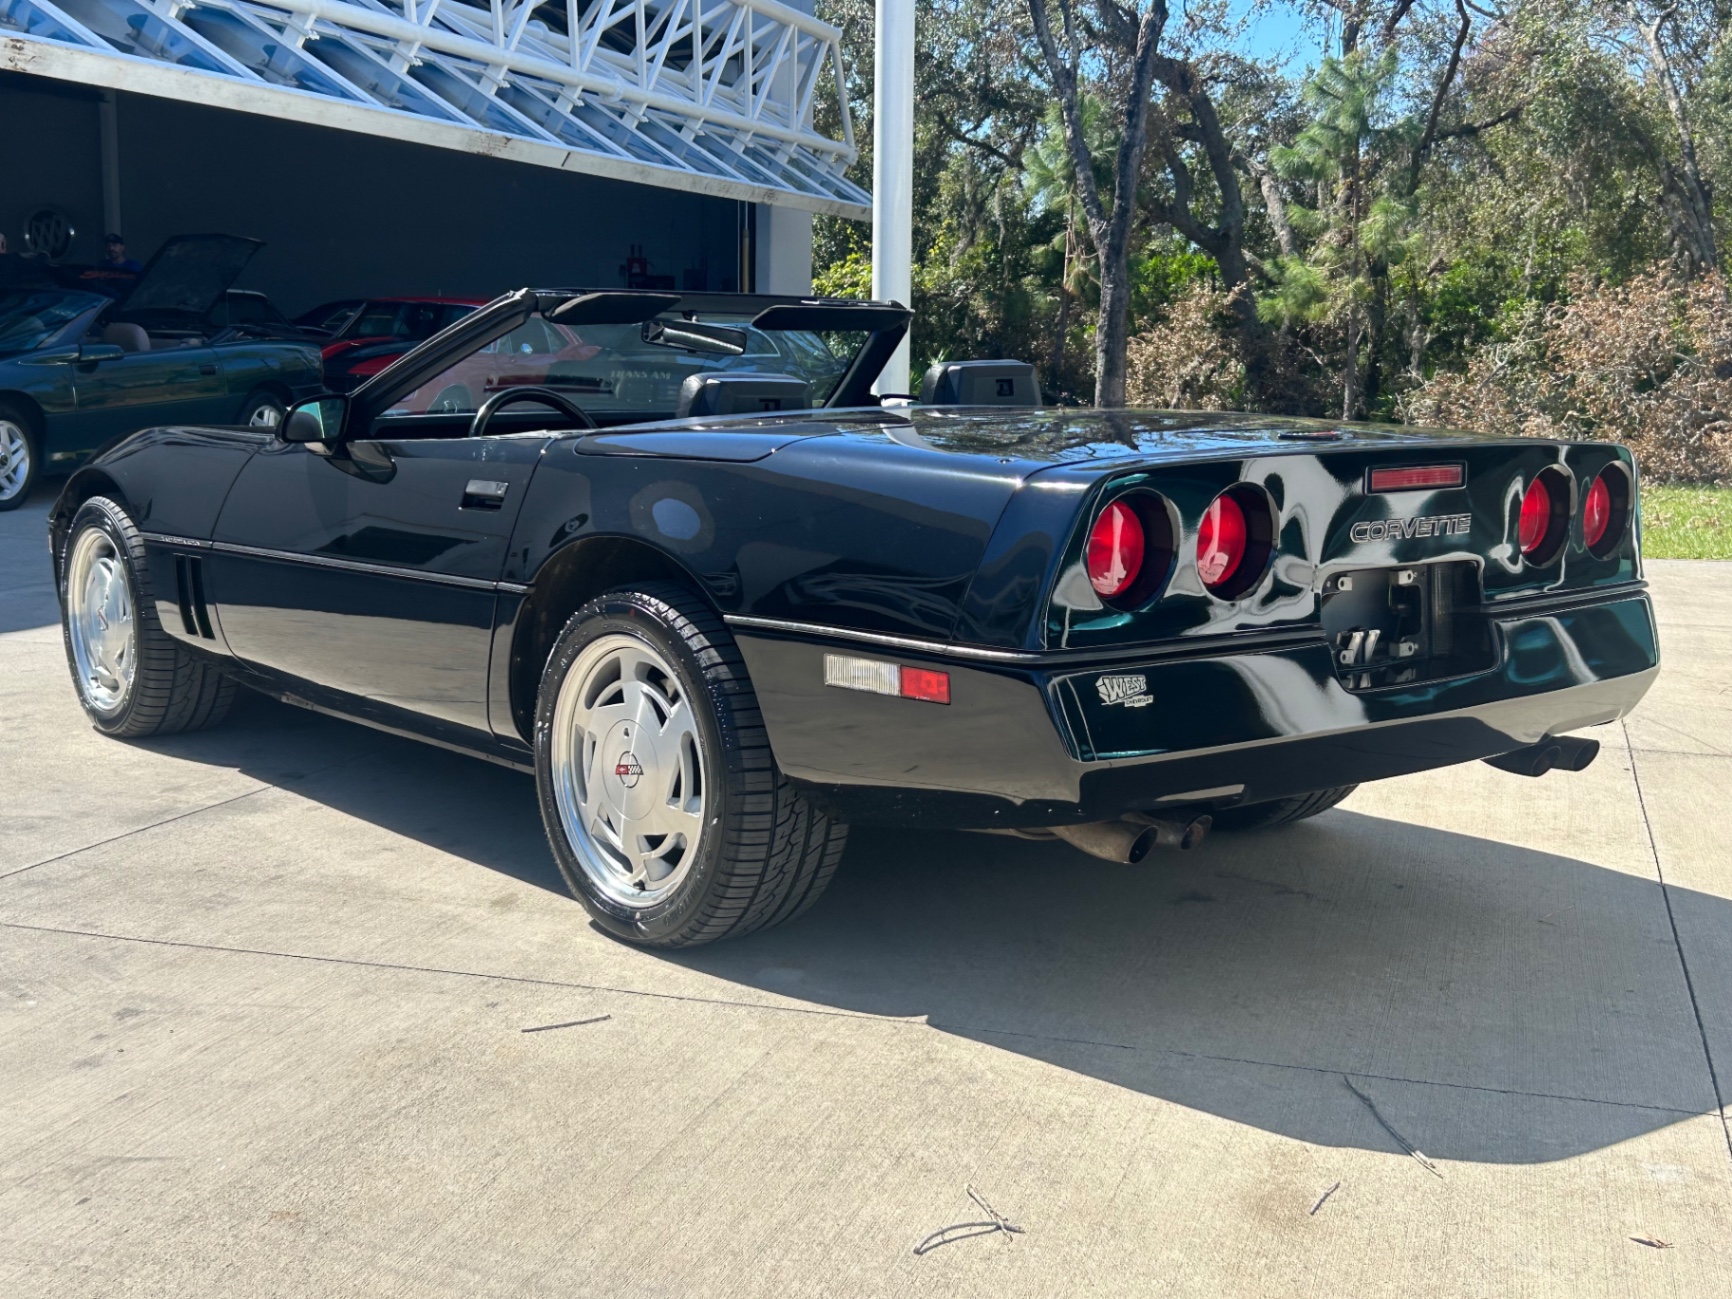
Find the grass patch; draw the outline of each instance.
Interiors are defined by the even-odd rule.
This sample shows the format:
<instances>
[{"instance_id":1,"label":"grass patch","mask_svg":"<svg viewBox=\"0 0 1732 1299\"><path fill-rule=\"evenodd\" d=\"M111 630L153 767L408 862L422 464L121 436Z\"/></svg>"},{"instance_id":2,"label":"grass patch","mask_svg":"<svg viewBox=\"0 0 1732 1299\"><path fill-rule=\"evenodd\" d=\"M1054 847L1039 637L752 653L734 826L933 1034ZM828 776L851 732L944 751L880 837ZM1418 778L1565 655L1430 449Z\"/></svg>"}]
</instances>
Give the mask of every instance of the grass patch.
<instances>
[{"instance_id":1,"label":"grass patch","mask_svg":"<svg viewBox=\"0 0 1732 1299\"><path fill-rule=\"evenodd\" d=\"M1732 487L1645 486L1641 487L1642 547L1644 557L1664 559L1732 559Z\"/></svg>"}]
</instances>

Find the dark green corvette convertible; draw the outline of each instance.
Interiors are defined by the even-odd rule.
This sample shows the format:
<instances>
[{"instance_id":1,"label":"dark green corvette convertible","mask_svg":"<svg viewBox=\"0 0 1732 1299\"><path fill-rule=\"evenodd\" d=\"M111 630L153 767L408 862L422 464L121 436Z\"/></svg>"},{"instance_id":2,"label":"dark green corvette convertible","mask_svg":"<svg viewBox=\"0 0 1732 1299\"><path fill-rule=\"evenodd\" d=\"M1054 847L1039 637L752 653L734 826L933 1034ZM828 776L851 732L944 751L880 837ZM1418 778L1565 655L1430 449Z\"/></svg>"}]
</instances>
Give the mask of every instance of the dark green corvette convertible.
<instances>
[{"instance_id":1,"label":"dark green corvette convertible","mask_svg":"<svg viewBox=\"0 0 1732 1299\"><path fill-rule=\"evenodd\" d=\"M180 236L164 244L125 300L47 284L0 291L0 512L23 504L40 472L60 467L71 469L111 439L153 424L278 424L287 405L320 389L321 357L317 345L248 325L216 325L212 313L260 244L232 235Z\"/></svg>"}]
</instances>

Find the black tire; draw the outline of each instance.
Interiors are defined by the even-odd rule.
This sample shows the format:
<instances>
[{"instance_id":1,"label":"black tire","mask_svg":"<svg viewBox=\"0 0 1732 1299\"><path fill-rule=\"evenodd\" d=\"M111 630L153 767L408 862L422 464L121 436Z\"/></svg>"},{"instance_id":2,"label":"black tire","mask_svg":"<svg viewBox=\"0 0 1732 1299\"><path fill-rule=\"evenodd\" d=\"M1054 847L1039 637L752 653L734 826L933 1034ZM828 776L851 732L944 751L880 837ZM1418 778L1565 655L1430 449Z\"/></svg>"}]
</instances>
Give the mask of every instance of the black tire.
<instances>
[{"instance_id":1,"label":"black tire","mask_svg":"<svg viewBox=\"0 0 1732 1299\"><path fill-rule=\"evenodd\" d=\"M29 500L41 471L42 438L40 429L30 412L12 402L0 402L0 512L17 509ZM18 454L24 457L23 475L20 481L10 471L15 468Z\"/></svg>"},{"instance_id":2,"label":"black tire","mask_svg":"<svg viewBox=\"0 0 1732 1299\"><path fill-rule=\"evenodd\" d=\"M164 632L158 620L142 538L124 510L111 499L98 496L87 500L75 514L57 564L64 644L79 702L95 727L104 734L125 739L208 728L222 719L232 703L237 687L215 662L192 653ZM72 608L68 583L70 564L81 537L92 529L102 531L114 545L131 600L135 636L132 685L118 705L106 710L95 703L82 680L73 643Z\"/></svg>"},{"instance_id":3,"label":"black tire","mask_svg":"<svg viewBox=\"0 0 1732 1299\"><path fill-rule=\"evenodd\" d=\"M1275 828L1313 817L1337 805L1356 789L1358 785L1349 785L1289 798L1251 804L1223 810L1214 814L1213 828L1236 831Z\"/></svg>"},{"instance_id":4,"label":"black tire","mask_svg":"<svg viewBox=\"0 0 1732 1299\"><path fill-rule=\"evenodd\" d=\"M584 605L568 620L542 673L534 735L538 791L545 828L566 884L603 929L635 944L661 948L696 946L792 920L810 908L833 877L845 847L847 828L786 781L775 764L758 704L740 652L719 616L685 587L670 583L650 583L605 594ZM621 905L592 880L565 830L555 787L554 720L561 689L585 648L602 637L623 635L648 643L675 671L682 696L692 703L700 745L706 750L703 828L692 862L664 899L645 907Z\"/></svg>"},{"instance_id":5,"label":"black tire","mask_svg":"<svg viewBox=\"0 0 1732 1299\"><path fill-rule=\"evenodd\" d=\"M274 429L280 426L287 410L286 404L279 394L269 389L261 388L250 393L240 407L236 420L239 425Z\"/></svg>"}]
</instances>

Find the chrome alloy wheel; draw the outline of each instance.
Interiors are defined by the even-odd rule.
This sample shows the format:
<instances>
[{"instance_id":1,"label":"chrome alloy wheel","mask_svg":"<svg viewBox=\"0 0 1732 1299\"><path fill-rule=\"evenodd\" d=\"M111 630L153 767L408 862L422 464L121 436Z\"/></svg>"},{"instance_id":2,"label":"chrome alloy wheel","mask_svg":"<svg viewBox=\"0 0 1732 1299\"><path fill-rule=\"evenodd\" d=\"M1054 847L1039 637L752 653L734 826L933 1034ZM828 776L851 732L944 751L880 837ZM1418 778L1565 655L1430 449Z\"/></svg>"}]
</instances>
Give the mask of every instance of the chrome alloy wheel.
<instances>
[{"instance_id":1,"label":"chrome alloy wheel","mask_svg":"<svg viewBox=\"0 0 1732 1299\"><path fill-rule=\"evenodd\" d=\"M555 706L551 739L551 776L562 827L573 852L594 888L623 908L647 908L665 900L683 880L698 857L705 825L710 776L692 700L660 651L635 635L609 634L586 646L565 676Z\"/></svg>"},{"instance_id":2,"label":"chrome alloy wheel","mask_svg":"<svg viewBox=\"0 0 1732 1299\"><path fill-rule=\"evenodd\" d=\"M68 628L80 688L91 707L103 714L115 713L126 703L134 681L138 644L132 598L123 560L112 537L94 526L78 535L67 569Z\"/></svg>"},{"instance_id":3,"label":"chrome alloy wheel","mask_svg":"<svg viewBox=\"0 0 1732 1299\"><path fill-rule=\"evenodd\" d=\"M260 402L250 413L246 422L248 426L275 429L281 422L284 412L274 402Z\"/></svg>"},{"instance_id":4,"label":"chrome alloy wheel","mask_svg":"<svg viewBox=\"0 0 1732 1299\"><path fill-rule=\"evenodd\" d=\"M11 420L0 418L0 501L10 501L22 491L30 475L31 447L23 429Z\"/></svg>"}]
</instances>

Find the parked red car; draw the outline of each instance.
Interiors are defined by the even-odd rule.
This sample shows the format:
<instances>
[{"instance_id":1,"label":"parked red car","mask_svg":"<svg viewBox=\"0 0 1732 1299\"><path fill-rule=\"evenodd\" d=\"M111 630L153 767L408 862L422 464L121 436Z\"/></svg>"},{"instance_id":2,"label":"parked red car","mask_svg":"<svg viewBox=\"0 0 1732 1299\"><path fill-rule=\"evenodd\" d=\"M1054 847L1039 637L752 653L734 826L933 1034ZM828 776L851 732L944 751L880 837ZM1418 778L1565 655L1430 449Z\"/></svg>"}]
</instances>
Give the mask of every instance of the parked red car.
<instances>
[{"instance_id":1,"label":"parked red car","mask_svg":"<svg viewBox=\"0 0 1732 1299\"><path fill-rule=\"evenodd\" d=\"M350 390L419 343L482 306L481 300L441 297L396 297L346 300L324 303L298 318L296 324L327 333L321 345L327 386L334 391Z\"/></svg>"}]
</instances>

